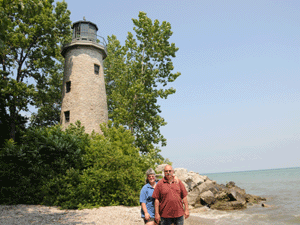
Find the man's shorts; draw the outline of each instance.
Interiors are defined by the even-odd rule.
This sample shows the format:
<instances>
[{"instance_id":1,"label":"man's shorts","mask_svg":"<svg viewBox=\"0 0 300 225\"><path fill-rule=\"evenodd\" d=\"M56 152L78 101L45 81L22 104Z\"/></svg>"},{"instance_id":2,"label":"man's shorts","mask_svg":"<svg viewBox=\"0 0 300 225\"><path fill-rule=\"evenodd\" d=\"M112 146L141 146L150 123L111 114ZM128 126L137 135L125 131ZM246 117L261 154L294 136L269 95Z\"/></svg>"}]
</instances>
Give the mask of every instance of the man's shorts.
<instances>
[{"instance_id":1,"label":"man's shorts","mask_svg":"<svg viewBox=\"0 0 300 225\"><path fill-rule=\"evenodd\" d=\"M161 225L171 225L173 223L175 225L183 225L184 223L184 216L180 216L182 217L172 218L165 218L161 217Z\"/></svg>"}]
</instances>

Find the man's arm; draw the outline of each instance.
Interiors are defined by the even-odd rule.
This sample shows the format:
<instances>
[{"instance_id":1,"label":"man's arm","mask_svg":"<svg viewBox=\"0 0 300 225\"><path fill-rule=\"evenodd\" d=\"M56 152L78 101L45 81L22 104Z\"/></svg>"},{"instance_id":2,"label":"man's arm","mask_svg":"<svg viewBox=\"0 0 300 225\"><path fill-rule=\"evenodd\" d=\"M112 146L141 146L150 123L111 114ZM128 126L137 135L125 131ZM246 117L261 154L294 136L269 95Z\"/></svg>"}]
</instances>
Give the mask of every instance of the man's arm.
<instances>
[{"instance_id":1,"label":"man's arm","mask_svg":"<svg viewBox=\"0 0 300 225\"><path fill-rule=\"evenodd\" d=\"M187 197L184 197L183 199L183 203L185 207L185 216L184 214L186 220L189 216L189 212L188 205Z\"/></svg>"},{"instance_id":2,"label":"man's arm","mask_svg":"<svg viewBox=\"0 0 300 225\"><path fill-rule=\"evenodd\" d=\"M159 207L159 200L157 199L155 199L155 220L158 224L160 220Z\"/></svg>"}]
</instances>

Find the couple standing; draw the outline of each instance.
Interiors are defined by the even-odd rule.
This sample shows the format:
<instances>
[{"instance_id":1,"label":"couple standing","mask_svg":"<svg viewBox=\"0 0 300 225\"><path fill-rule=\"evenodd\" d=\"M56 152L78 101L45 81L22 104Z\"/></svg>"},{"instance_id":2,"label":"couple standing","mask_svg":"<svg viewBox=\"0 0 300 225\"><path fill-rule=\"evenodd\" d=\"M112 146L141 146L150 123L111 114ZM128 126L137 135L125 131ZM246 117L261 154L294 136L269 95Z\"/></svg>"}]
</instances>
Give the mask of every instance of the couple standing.
<instances>
[{"instance_id":1,"label":"couple standing","mask_svg":"<svg viewBox=\"0 0 300 225\"><path fill-rule=\"evenodd\" d=\"M146 225L152 225L156 224L167 225L184 225L184 219L188 218L189 214L187 198L187 192L182 182L178 178L174 176L174 170L170 165L166 165L164 169L164 178L157 182L156 183L155 171L152 169L147 170L146 174L147 176L147 183L142 189L140 195L140 201L142 209L141 212ZM183 203L185 208L183 208Z\"/></svg>"}]
</instances>

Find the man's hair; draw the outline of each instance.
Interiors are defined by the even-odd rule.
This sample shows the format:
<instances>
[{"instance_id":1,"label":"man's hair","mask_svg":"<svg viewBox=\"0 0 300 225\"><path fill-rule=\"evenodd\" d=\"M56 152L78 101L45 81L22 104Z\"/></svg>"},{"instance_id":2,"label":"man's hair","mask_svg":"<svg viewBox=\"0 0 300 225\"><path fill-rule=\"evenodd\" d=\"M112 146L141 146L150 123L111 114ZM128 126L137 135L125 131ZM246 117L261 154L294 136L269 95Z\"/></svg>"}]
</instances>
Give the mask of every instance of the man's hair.
<instances>
[{"instance_id":1,"label":"man's hair","mask_svg":"<svg viewBox=\"0 0 300 225\"><path fill-rule=\"evenodd\" d=\"M151 174L156 175L155 171L151 168L147 170L146 173L146 183L149 183L148 176Z\"/></svg>"}]
</instances>

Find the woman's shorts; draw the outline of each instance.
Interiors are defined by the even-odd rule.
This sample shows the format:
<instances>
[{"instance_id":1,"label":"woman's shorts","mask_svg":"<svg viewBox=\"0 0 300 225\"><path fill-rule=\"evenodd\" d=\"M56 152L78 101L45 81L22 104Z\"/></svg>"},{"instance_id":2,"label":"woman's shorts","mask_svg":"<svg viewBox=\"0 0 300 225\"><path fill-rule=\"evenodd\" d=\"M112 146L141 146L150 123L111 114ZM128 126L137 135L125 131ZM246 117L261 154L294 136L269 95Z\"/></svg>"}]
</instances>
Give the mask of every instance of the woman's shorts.
<instances>
[{"instance_id":1,"label":"woman's shorts","mask_svg":"<svg viewBox=\"0 0 300 225\"><path fill-rule=\"evenodd\" d=\"M144 220L145 225L147 222L148 222L156 220L154 219L156 218L151 218L151 216L149 220L145 220L147 219L143 218Z\"/></svg>"}]
</instances>

